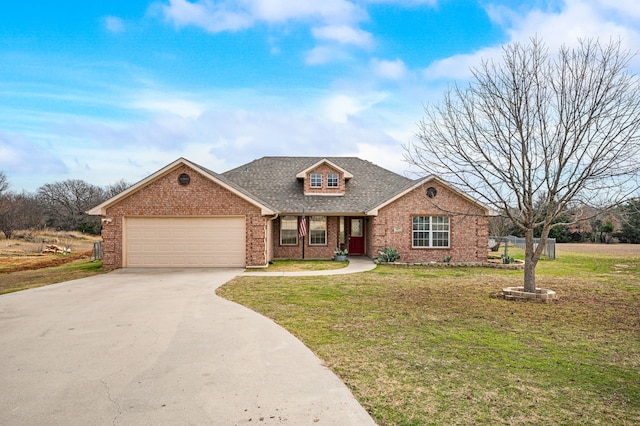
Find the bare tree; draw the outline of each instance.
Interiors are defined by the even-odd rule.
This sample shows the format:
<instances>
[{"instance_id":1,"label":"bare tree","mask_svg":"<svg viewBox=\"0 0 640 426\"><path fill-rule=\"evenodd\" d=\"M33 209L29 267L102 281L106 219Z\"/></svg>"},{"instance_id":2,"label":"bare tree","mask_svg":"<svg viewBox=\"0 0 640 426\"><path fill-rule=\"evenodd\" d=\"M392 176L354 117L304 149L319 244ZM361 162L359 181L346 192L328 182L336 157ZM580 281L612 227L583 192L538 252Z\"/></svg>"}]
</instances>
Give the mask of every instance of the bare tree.
<instances>
[{"instance_id":1,"label":"bare tree","mask_svg":"<svg viewBox=\"0 0 640 426\"><path fill-rule=\"evenodd\" d=\"M122 192L132 185L122 179L112 184L108 185L105 189L104 197L104 201Z\"/></svg>"},{"instance_id":2,"label":"bare tree","mask_svg":"<svg viewBox=\"0 0 640 426\"><path fill-rule=\"evenodd\" d=\"M21 193L7 192L0 194L0 229L8 239L12 238L13 234L15 230L26 229L34 227L38 225L41 218L39 212L37 201L34 196L25 192Z\"/></svg>"},{"instance_id":3,"label":"bare tree","mask_svg":"<svg viewBox=\"0 0 640 426\"><path fill-rule=\"evenodd\" d=\"M10 187L8 179L6 175L3 171L0 171L0 196L2 196L9 188Z\"/></svg>"},{"instance_id":4,"label":"bare tree","mask_svg":"<svg viewBox=\"0 0 640 426\"><path fill-rule=\"evenodd\" d=\"M76 230L92 232L98 232L99 226L99 219L86 214L85 211L99 204L104 200L104 190L97 186L93 185L81 180L72 179L51 184L45 184L37 190L39 200L42 204L48 217L47 224L63 230Z\"/></svg>"},{"instance_id":5,"label":"bare tree","mask_svg":"<svg viewBox=\"0 0 640 426\"><path fill-rule=\"evenodd\" d=\"M405 159L427 172L438 175L485 203L497 212L503 212L526 236L524 283L525 292L536 292L535 270L552 227L568 224L555 221L570 206L590 205L605 208L621 203L638 189L640 141L640 79L627 70L632 54L621 49L620 42L612 41L605 45L593 40L582 40L577 48L561 47L556 56L551 56L542 41L533 38L529 44L514 43L504 47L502 62L486 61L472 71L473 77L467 87L454 86L447 91L441 104L425 107L425 118L420 122L415 141L405 147ZM534 246L534 231L537 227L541 230L540 243Z\"/></svg>"}]
</instances>

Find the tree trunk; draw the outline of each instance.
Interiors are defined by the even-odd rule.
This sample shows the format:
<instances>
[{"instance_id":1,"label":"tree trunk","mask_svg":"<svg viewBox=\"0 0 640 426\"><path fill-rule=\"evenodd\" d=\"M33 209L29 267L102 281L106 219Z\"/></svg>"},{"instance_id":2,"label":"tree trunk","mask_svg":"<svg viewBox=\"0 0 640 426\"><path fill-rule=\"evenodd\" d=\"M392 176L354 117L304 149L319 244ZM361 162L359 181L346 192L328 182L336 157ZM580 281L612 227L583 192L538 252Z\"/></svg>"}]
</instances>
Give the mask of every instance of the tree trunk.
<instances>
[{"instance_id":1,"label":"tree trunk","mask_svg":"<svg viewBox=\"0 0 640 426\"><path fill-rule=\"evenodd\" d=\"M524 277L524 291L527 292L535 293L536 289L536 284L535 269L539 258L536 254L534 243L533 229L525 231L525 254Z\"/></svg>"}]
</instances>

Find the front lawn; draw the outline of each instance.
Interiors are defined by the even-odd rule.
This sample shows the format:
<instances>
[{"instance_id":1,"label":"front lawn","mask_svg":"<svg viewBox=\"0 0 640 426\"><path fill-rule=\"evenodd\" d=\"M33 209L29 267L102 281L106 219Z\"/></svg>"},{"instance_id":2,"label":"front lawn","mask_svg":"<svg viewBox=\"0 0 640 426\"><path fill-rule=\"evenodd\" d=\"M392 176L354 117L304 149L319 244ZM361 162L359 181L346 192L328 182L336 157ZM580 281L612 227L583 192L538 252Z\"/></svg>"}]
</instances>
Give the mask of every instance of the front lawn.
<instances>
[{"instance_id":1,"label":"front lawn","mask_svg":"<svg viewBox=\"0 0 640 426\"><path fill-rule=\"evenodd\" d=\"M329 270L344 268L348 265L348 261L318 260L276 260L271 264L269 265L267 269L260 268L248 269L247 272L287 272L306 271Z\"/></svg>"},{"instance_id":2,"label":"front lawn","mask_svg":"<svg viewBox=\"0 0 640 426\"><path fill-rule=\"evenodd\" d=\"M78 256L74 259L72 256L52 255L53 260L59 260L59 262L50 262L42 265L37 269L19 270L15 272L0 272L0 295L17 291L44 286L57 283L82 278L106 272L102 269L102 262L98 261L97 262L91 261L89 256Z\"/></svg>"},{"instance_id":3,"label":"front lawn","mask_svg":"<svg viewBox=\"0 0 640 426\"><path fill-rule=\"evenodd\" d=\"M631 425L640 424L640 255L611 256L564 251L556 261L542 261L538 268L538 286L555 290L560 300L549 304L511 302L489 297L503 287L521 285L522 272L481 268L445 268L380 266L369 273L319 277L240 277L217 290L220 295L243 304L272 318L299 338L345 381L359 401L380 425L507 424L574 424Z\"/></svg>"}]
</instances>

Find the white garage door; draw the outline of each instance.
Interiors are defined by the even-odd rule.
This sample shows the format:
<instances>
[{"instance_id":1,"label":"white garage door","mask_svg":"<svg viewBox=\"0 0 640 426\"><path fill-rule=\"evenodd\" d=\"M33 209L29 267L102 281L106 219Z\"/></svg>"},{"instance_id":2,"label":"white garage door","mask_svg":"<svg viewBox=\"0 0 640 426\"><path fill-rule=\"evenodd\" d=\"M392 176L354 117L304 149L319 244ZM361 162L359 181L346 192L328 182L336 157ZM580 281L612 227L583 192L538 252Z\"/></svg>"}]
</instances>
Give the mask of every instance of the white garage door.
<instances>
[{"instance_id":1,"label":"white garage door","mask_svg":"<svg viewBox=\"0 0 640 426\"><path fill-rule=\"evenodd\" d=\"M133 267L245 267L245 217L200 217L176 218L158 217L156 218L126 218L125 245L125 266Z\"/></svg>"}]
</instances>

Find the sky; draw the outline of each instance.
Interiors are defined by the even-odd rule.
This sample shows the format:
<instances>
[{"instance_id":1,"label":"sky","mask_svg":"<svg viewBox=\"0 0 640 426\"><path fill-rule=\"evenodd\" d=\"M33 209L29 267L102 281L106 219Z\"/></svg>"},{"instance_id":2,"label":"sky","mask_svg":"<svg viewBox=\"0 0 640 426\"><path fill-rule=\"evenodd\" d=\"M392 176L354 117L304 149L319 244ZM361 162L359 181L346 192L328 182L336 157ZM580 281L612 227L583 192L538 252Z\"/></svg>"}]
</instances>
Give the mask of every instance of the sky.
<instances>
[{"instance_id":1,"label":"sky","mask_svg":"<svg viewBox=\"0 0 640 426\"><path fill-rule=\"evenodd\" d=\"M413 138L426 106L440 101L447 86L467 84L472 68L484 60L499 59L502 45L513 42L527 43L533 36L542 39L552 52L562 45L576 45L579 38L620 39L624 48L635 52L640 44L640 1L634 0L108 0L4 1L0 7L0 166L14 191L36 191L41 185L78 178L102 187L123 180L134 183L181 157L220 173L264 156L356 156L409 177L419 177L403 159L403 147ZM629 69L640 72L640 59L635 58Z\"/></svg>"}]
</instances>

